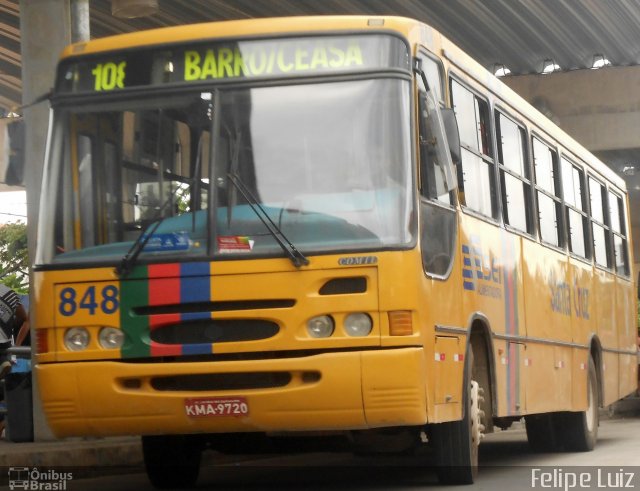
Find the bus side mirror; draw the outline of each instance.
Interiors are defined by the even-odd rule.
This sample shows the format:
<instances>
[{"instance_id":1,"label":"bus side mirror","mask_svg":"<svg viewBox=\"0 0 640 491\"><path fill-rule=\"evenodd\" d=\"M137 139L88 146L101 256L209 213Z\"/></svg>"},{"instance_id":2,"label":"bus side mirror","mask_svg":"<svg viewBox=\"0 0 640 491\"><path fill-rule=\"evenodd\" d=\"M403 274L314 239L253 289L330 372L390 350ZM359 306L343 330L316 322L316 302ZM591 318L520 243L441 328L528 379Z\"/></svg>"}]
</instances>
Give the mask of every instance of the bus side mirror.
<instances>
[{"instance_id":1,"label":"bus side mirror","mask_svg":"<svg viewBox=\"0 0 640 491\"><path fill-rule=\"evenodd\" d=\"M0 182L11 186L22 185L24 176L25 135L24 120L17 118L0 119Z\"/></svg>"},{"instance_id":2,"label":"bus side mirror","mask_svg":"<svg viewBox=\"0 0 640 491\"><path fill-rule=\"evenodd\" d=\"M461 162L461 149L459 133L457 122L453 109L445 108L440 110L441 111L446 134L452 161L456 165Z\"/></svg>"}]
</instances>

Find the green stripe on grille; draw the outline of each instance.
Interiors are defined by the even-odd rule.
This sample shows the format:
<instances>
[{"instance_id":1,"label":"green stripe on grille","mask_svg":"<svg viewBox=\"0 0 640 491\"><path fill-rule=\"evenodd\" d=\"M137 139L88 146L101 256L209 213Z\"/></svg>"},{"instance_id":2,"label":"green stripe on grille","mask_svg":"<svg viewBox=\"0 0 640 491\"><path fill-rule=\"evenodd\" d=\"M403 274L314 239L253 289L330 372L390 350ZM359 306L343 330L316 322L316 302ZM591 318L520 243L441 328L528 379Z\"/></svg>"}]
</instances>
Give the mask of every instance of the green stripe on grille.
<instances>
[{"instance_id":1,"label":"green stripe on grille","mask_svg":"<svg viewBox=\"0 0 640 491\"><path fill-rule=\"evenodd\" d=\"M142 305L148 305L148 272L146 266L139 266L125 279L121 281L120 292L121 305L120 314L121 327L126 336L124 346L122 347L121 354L123 358L150 357L150 334L149 321L147 316L138 316L133 313L133 308Z\"/></svg>"}]
</instances>

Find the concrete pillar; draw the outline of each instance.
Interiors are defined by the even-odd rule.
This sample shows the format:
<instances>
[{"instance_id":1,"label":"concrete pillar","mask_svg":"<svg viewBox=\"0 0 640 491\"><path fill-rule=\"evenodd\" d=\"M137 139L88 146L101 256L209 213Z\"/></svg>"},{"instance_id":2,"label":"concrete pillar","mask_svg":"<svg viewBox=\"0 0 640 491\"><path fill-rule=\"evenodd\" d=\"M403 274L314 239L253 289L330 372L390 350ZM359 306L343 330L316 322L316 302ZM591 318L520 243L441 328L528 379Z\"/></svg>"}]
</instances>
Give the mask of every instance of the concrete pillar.
<instances>
[{"instance_id":1,"label":"concrete pillar","mask_svg":"<svg viewBox=\"0 0 640 491\"><path fill-rule=\"evenodd\" d=\"M71 43L88 41L90 38L90 15L89 0L71 0Z\"/></svg>"},{"instance_id":2,"label":"concrete pillar","mask_svg":"<svg viewBox=\"0 0 640 491\"><path fill-rule=\"evenodd\" d=\"M70 43L70 11L69 0L20 0L20 18L23 92L23 104L28 104L53 87L55 76L55 68L60 54L64 46ZM33 264L37 234L38 212L46 138L48 129L49 113L49 106L46 101L27 108L23 111L26 129L26 154L25 183L27 199L29 262ZM38 381L34 378L34 427L36 440L51 439L52 435L46 423L36 389ZM31 324L33 330L38 322L31 308Z\"/></svg>"}]
</instances>

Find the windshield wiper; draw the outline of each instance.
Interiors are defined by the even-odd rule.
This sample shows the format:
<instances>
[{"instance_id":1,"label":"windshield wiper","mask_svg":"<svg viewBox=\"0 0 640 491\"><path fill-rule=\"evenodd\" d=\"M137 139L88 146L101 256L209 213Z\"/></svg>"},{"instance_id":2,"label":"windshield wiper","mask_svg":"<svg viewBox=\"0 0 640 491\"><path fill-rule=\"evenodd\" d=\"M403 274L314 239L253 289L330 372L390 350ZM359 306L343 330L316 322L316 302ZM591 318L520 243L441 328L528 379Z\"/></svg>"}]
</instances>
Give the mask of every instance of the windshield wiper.
<instances>
[{"instance_id":1,"label":"windshield wiper","mask_svg":"<svg viewBox=\"0 0 640 491\"><path fill-rule=\"evenodd\" d=\"M176 187L170 194L167 199L157 211L154 219L141 233L136 239L127 253L124 255L119 264L115 269L116 274L121 278L125 278L132 270L136 263L138 257L155 232L167 217L161 217L162 213L169 204L172 203L180 186L176 184Z\"/></svg>"},{"instance_id":2,"label":"windshield wiper","mask_svg":"<svg viewBox=\"0 0 640 491\"><path fill-rule=\"evenodd\" d=\"M120 278L125 278L132 270L136 262L138 257L152 236L160 225L164 220L164 217L152 221L152 228L146 227L137 238L130 249L123 257L119 265L115 269L116 275Z\"/></svg>"},{"instance_id":3,"label":"windshield wiper","mask_svg":"<svg viewBox=\"0 0 640 491\"><path fill-rule=\"evenodd\" d=\"M288 239L280 229L274 222L253 194L236 174L228 173L227 175L229 179L236 188L242 195L256 215L265 226L288 257L296 268L308 265L309 261Z\"/></svg>"}]
</instances>

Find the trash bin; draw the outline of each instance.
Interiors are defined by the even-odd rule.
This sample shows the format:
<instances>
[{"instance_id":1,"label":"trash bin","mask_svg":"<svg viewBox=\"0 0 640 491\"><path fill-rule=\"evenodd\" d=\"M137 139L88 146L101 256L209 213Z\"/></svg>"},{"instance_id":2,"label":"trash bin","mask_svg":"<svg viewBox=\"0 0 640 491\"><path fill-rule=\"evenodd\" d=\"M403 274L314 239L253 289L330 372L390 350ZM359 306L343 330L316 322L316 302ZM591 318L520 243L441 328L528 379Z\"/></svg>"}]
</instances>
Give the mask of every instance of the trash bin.
<instances>
[{"instance_id":1,"label":"trash bin","mask_svg":"<svg viewBox=\"0 0 640 491\"><path fill-rule=\"evenodd\" d=\"M13 442L30 442L34 440L33 423L32 384L32 375L29 363L17 363L5 377L5 400L7 408L6 421L6 439Z\"/></svg>"}]
</instances>

